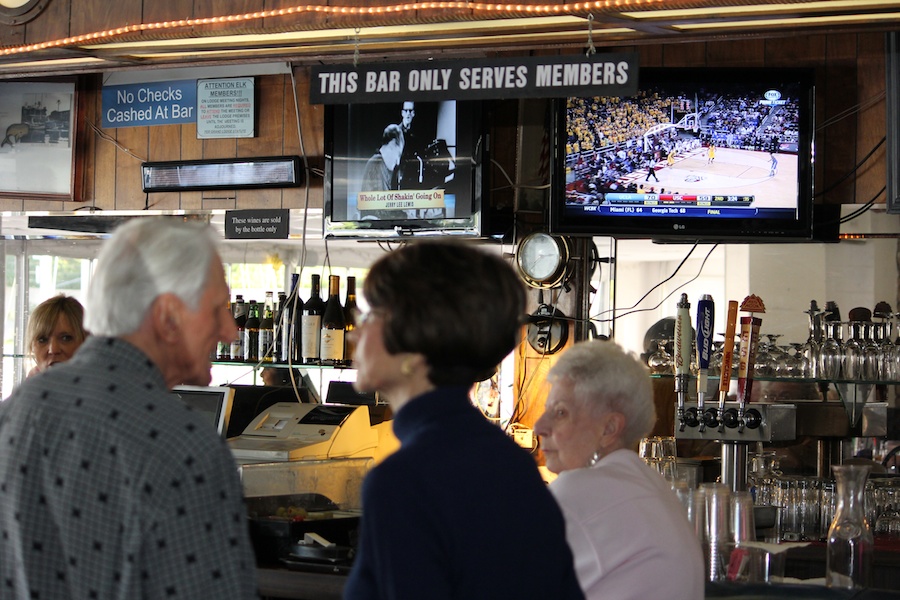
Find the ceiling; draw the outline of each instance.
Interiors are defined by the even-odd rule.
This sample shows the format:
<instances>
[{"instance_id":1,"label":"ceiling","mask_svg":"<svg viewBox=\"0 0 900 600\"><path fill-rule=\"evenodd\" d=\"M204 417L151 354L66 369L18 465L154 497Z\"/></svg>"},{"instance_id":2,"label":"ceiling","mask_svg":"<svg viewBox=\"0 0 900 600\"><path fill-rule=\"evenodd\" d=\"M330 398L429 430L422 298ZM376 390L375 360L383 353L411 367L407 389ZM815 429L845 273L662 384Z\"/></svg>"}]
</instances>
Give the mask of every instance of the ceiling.
<instances>
[{"instance_id":1,"label":"ceiling","mask_svg":"<svg viewBox=\"0 0 900 600\"><path fill-rule=\"evenodd\" d=\"M385 0L365 2L353 0L358 6L303 5L242 14L134 24L18 46L0 47L0 78L92 72L204 63L287 61L296 64L449 57L482 56L489 52L535 49L584 49L676 41L791 36L800 31L820 33L900 29L900 0L605 0L572 4L492 4L455 1L390 4Z\"/></svg>"}]
</instances>

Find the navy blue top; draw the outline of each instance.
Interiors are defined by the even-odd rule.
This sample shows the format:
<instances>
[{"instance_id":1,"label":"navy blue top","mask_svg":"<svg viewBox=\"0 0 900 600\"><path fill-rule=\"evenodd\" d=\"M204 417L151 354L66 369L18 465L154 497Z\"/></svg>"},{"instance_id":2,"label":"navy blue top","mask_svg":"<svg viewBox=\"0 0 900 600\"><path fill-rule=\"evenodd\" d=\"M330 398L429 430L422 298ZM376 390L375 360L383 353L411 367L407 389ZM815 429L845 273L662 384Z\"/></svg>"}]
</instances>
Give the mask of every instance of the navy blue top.
<instances>
[{"instance_id":1,"label":"navy blue top","mask_svg":"<svg viewBox=\"0 0 900 600\"><path fill-rule=\"evenodd\" d=\"M484 599L513 598L556 599L583 598L574 572L572 556L566 541L564 518L537 469L533 458L487 419L470 402L465 388L441 388L413 399L395 415L393 430L403 446L369 473L363 483L363 507L359 551L343 595L347 599Z\"/></svg>"}]
</instances>

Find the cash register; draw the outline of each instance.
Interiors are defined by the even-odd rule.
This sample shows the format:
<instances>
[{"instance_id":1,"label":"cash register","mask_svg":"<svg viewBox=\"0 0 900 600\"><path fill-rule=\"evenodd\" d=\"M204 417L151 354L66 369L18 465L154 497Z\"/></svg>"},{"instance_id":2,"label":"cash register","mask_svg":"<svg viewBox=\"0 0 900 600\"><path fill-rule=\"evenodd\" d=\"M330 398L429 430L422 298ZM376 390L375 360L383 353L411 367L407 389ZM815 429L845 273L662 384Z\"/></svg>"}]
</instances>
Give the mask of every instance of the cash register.
<instances>
[{"instance_id":1,"label":"cash register","mask_svg":"<svg viewBox=\"0 0 900 600\"><path fill-rule=\"evenodd\" d=\"M240 464L336 458L374 457L379 443L379 434L370 424L369 407L365 405L311 404L292 402L280 402L272 405L259 414L244 430L242 434L227 440L235 460Z\"/></svg>"}]
</instances>

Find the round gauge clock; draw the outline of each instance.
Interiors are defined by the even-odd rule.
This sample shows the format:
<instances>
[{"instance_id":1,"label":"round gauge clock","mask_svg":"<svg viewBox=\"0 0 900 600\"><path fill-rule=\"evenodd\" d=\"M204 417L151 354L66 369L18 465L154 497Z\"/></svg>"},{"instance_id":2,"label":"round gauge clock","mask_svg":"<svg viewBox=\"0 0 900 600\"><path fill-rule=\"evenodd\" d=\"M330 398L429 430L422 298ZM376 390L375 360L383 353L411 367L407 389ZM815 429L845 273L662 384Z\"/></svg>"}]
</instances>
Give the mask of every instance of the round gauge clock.
<instances>
[{"instance_id":1,"label":"round gauge clock","mask_svg":"<svg viewBox=\"0 0 900 600\"><path fill-rule=\"evenodd\" d=\"M533 287L546 289L556 287L562 284L568 276L570 253L568 244L565 238L544 232L535 232L526 236L519 244L516 257L518 270L524 281Z\"/></svg>"},{"instance_id":2,"label":"round gauge clock","mask_svg":"<svg viewBox=\"0 0 900 600\"><path fill-rule=\"evenodd\" d=\"M36 17L44 10L51 0L0 0L0 23L11 25L22 25L32 20Z\"/></svg>"}]
</instances>

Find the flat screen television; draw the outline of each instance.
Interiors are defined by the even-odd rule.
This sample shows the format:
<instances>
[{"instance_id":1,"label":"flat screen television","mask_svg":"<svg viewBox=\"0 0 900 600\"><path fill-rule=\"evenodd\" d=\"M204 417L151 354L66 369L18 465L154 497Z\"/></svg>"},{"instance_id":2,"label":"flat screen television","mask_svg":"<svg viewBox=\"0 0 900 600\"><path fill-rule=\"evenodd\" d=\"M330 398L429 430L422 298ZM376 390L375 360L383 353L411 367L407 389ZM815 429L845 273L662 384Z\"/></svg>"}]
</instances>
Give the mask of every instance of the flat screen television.
<instances>
[{"instance_id":1,"label":"flat screen television","mask_svg":"<svg viewBox=\"0 0 900 600\"><path fill-rule=\"evenodd\" d=\"M812 239L814 116L814 82L812 70L759 68L641 68L635 97L572 97L558 100L556 147L550 208L550 228L552 233L677 241L787 242Z\"/></svg>"},{"instance_id":2,"label":"flat screen television","mask_svg":"<svg viewBox=\"0 0 900 600\"><path fill-rule=\"evenodd\" d=\"M483 132L481 102L448 100L436 102L409 102L339 105L327 105L325 109L325 187L324 234L326 238L388 239L427 235L481 236L482 230L482 196L487 137Z\"/></svg>"}]
</instances>

